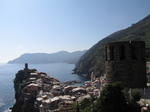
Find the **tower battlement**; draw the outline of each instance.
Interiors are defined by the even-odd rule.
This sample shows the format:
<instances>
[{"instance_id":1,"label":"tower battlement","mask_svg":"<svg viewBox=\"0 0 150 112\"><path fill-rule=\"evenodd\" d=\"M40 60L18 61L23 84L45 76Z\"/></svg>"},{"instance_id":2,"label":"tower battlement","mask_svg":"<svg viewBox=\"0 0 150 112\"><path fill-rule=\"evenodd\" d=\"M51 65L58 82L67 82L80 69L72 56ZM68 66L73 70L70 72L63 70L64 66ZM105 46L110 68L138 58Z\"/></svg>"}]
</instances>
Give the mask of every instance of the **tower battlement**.
<instances>
[{"instance_id":1,"label":"tower battlement","mask_svg":"<svg viewBox=\"0 0 150 112\"><path fill-rule=\"evenodd\" d=\"M141 88L146 86L146 67L145 50L145 42L143 41L125 41L123 42L118 42L110 43L105 46L105 51L106 57L105 61L106 73L106 82L109 83L115 82L117 81L121 81L125 87L136 88Z\"/></svg>"}]
</instances>

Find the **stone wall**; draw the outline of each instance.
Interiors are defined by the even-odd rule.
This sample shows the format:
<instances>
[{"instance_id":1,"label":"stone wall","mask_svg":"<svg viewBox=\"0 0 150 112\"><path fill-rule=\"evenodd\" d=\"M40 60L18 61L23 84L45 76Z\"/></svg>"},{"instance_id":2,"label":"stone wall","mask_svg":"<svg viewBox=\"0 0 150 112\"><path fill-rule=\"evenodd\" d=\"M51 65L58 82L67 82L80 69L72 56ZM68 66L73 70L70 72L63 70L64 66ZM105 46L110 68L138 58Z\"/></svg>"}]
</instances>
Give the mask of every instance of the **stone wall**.
<instances>
[{"instance_id":1,"label":"stone wall","mask_svg":"<svg viewBox=\"0 0 150 112\"><path fill-rule=\"evenodd\" d=\"M146 86L146 67L145 50L145 42L143 41L126 41L124 42L119 42L111 43L107 44L105 49L106 59L105 63L106 71L106 82L109 83L115 82L117 81L121 81L125 87L136 88L141 88Z\"/></svg>"}]
</instances>

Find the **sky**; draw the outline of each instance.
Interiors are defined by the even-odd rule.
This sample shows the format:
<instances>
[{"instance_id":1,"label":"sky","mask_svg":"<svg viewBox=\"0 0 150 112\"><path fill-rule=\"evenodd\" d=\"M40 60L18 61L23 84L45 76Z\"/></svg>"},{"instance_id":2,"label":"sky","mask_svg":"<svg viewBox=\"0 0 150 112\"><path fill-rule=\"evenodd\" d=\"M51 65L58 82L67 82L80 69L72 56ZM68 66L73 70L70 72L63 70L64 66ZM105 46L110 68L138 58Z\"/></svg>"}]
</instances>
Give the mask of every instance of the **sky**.
<instances>
[{"instance_id":1,"label":"sky","mask_svg":"<svg viewBox=\"0 0 150 112\"><path fill-rule=\"evenodd\" d=\"M52 53L64 50L70 52L86 50L90 48L94 45L99 41L109 35L115 32L126 28L139 21L144 18L150 14L150 0L0 0L0 62L7 62L14 59L18 57L24 53Z\"/></svg>"}]
</instances>

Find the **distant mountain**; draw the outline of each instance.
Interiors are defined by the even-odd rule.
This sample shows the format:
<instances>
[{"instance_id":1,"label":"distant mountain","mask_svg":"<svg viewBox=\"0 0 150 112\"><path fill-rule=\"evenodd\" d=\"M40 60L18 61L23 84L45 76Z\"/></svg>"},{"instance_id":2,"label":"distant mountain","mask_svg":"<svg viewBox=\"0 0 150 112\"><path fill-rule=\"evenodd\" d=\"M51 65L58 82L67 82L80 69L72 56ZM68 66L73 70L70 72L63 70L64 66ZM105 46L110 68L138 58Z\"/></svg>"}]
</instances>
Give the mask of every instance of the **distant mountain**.
<instances>
[{"instance_id":1,"label":"distant mountain","mask_svg":"<svg viewBox=\"0 0 150 112\"><path fill-rule=\"evenodd\" d=\"M80 58L87 50L83 50L85 51L78 51L70 53L66 51L62 51L55 53L50 54L46 53L26 53L17 58L13 60L8 62L8 64L21 64L26 63L35 64L54 63L66 63L75 64Z\"/></svg>"},{"instance_id":2,"label":"distant mountain","mask_svg":"<svg viewBox=\"0 0 150 112\"><path fill-rule=\"evenodd\" d=\"M80 59L76 64L76 66L74 70L74 73L82 75L89 77L92 72L93 72L98 76L100 76L104 74L105 73L104 64L105 60L104 59L104 54L105 46L107 43L121 41L145 41L146 45L146 50L147 60L149 60L150 62L150 15L140 21L135 24L133 24L129 27L123 30L118 31L108 36L101 40L86 52Z\"/></svg>"}]
</instances>

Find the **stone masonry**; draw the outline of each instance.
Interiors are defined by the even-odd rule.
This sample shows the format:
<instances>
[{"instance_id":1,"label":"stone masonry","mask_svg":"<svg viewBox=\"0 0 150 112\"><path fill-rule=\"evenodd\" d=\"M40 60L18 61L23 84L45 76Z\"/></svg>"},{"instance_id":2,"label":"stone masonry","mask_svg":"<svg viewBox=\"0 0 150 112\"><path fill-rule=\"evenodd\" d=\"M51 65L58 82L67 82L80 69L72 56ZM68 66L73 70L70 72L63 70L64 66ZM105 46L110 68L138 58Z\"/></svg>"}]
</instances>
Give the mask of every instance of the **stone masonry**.
<instances>
[{"instance_id":1,"label":"stone masonry","mask_svg":"<svg viewBox=\"0 0 150 112\"><path fill-rule=\"evenodd\" d=\"M120 81L122 82L124 87L135 88L141 88L146 87L146 67L145 50L145 42L143 41L125 41L123 42L116 42L107 44L105 49L106 59L105 63L106 71L106 82L109 83Z\"/></svg>"}]
</instances>

